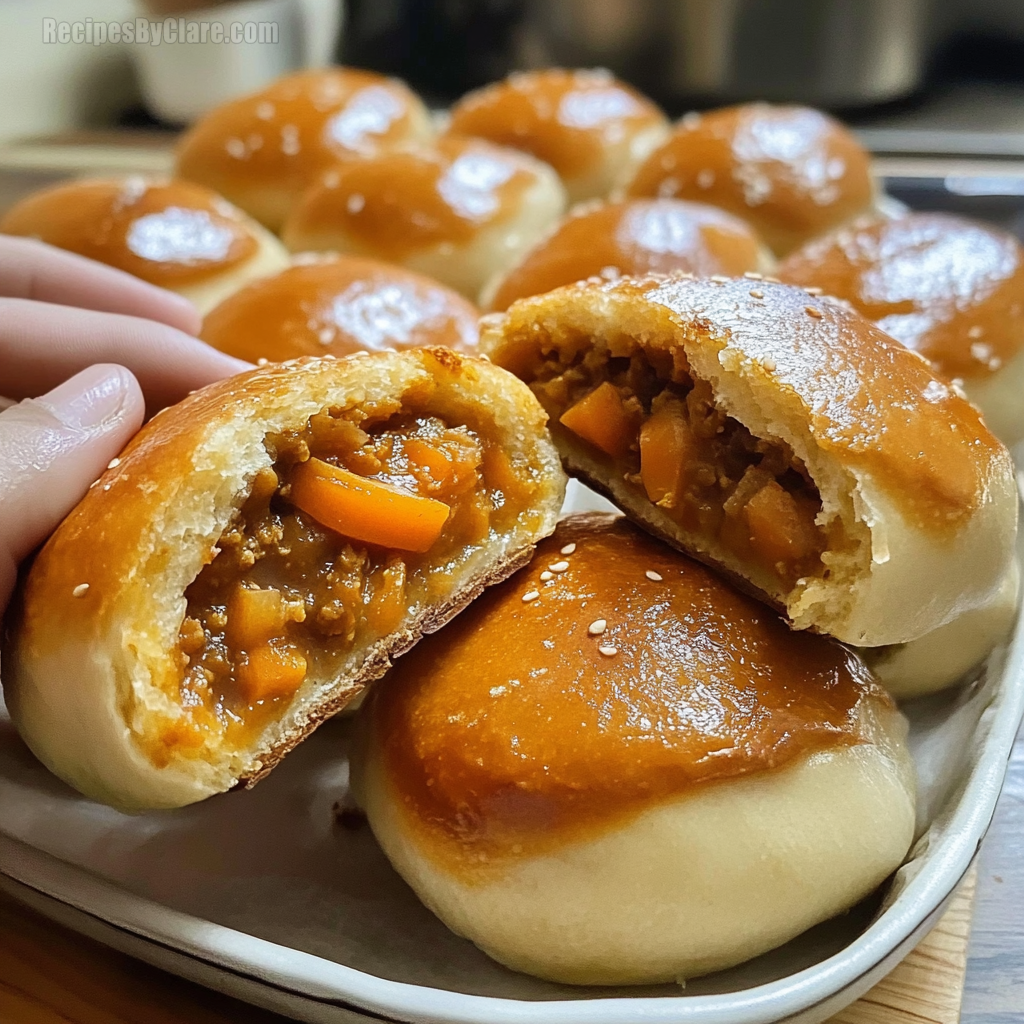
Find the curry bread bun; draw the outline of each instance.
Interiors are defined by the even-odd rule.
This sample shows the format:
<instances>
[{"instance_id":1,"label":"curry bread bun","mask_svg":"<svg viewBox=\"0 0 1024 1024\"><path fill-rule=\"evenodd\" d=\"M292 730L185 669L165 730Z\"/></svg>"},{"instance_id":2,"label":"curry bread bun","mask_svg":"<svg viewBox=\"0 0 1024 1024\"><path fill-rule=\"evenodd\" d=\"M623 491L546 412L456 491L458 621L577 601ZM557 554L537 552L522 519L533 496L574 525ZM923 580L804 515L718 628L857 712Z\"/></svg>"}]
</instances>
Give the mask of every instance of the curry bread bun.
<instances>
[{"instance_id":1,"label":"curry bread bun","mask_svg":"<svg viewBox=\"0 0 1024 1024\"><path fill-rule=\"evenodd\" d=\"M642 95L604 70L566 70L557 68L513 73L510 77L465 95L451 110L448 135L479 137L528 152L552 166L559 173L572 202L603 197L630 179L641 161L665 138L669 127L663 111Z\"/></svg>"},{"instance_id":2,"label":"curry bread bun","mask_svg":"<svg viewBox=\"0 0 1024 1024\"><path fill-rule=\"evenodd\" d=\"M453 930L512 968L565 984L669 983L728 967L771 949L861 900L901 864L913 836L915 783L903 718L855 654L828 638L790 631L774 612L617 516L590 513L566 518L523 571L483 597L441 634L424 642L372 691L358 716L353 788L385 853L417 894Z\"/></svg>"},{"instance_id":3,"label":"curry bread bun","mask_svg":"<svg viewBox=\"0 0 1024 1024\"><path fill-rule=\"evenodd\" d=\"M550 167L526 154L476 139L440 139L435 146L408 149L338 166L306 193L286 224L281 237L292 252L327 251L375 257L431 276L475 301L487 280L516 262L561 216L566 205L563 187Z\"/></svg>"},{"instance_id":4,"label":"curry bread bun","mask_svg":"<svg viewBox=\"0 0 1024 1024\"><path fill-rule=\"evenodd\" d=\"M796 628L813 628L858 646L877 646L910 641L991 600L1011 560L1016 531L1017 499L1012 461L1005 447L988 431L974 407L933 375L926 361L835 300L818 298L799 288L750 278L695 279L674 275L570 286L513 304L506 313L484 318L481 345L492 359L527 381L549 413L556 443L570 472L602 491L639 523L683 550L720 568L785 611Z\"/></svg>"},{"instance_id":5,"label":"curry bread bun","mask_svg":"<svg viewBox=\"0 0 1024 1024\"><path fill-rule=\"evenodd\" d=\"M124 178L88 179L59 184L31 194L10 208L0 220L0 233L30 237L111 266L189 298L203 314L246 283L286 268L290 259L279 241L259 224L210 189L190 182L132 176Z\"/></svg>"},{"instance_id":6,"label":"curry bread bun","mask_svg":"<svg viewBox=\"0 0 1024 1024\"><path fill-rule=\"evenodd\" d=\"M347 355L355 352L440 345L471 353L476 349L478 337L478 311L467 299L430 278L378 260L352 256L308 258L278 274L233 294L205 317L200 337L215 348L250 362L281 361L308 355Z\"/></svg>"},{"instance_id":7,"label":"curry bread bun","mask_svg":"<svg viewBox=\"0 0 1024 1024\"><path fill-rule=\"evenodd\" d=\"M527 388L493 365L441 347L274 364L210 386L152 419L42 548L21 591L2 655L6 704L22 737L46 766L86 795L124 809L177 807L259 778L301 739L387 669L390 660L445 623L482 590L524 564L537 540L553 531L565 482L544 426L546 416Z\"/></svg>"},{"instance_id":8,"label":"curry bread bun","mask_svg":"<svg viewBox=\"0 0 1024 1024\"><path fill-rule=\"evenodd\" d=\"M282 77L258 92L223 104L202 117L183 137L177 149L177 174L217 190L273 231L279 230L299 196L321 173L341 160L363 157L432 138L434 131L430 115L420 98L402 82L363 70L336 67L298 72Z\"/></svg>"},{"instance_id":9,"label":"curry bread bun","mask_svg":"<svg viewBox=\"0 0 1024 1024\"><path fill-rule=\"evenodd\" d=\"M743 221L715 207L672 199L638 199L621 202L581 204L573 210L513 268L493 280L481 296L481 304L489 310L503 311L516 299L541 294L557 287L591 277L615 278L681 270L701 276L730 275L770 269L775 262L750 227Z\"/></svg>"},{"instance_id":10,"label":"curry bread bun","mask_svg":"<svg viewBox=\"0 0 1024 1024\"><path fill-rule=\"evenodd\" d=\"M993 226L942 213L909 213L897 219L872 218L858 221L791 254L778 269L780 279L799 285L817 287L847 302L893 337L927 357L942 380L959 380L970 399L983 410L987 426L1009 446L1024 438L1024 248L1014 236Z\"/></svg>"},{"instance_id":11,"label":"curry bread bun","mask_svg":"<svg viewBox=\"0 0 1024 1024\"><path fill-rule=\"evenodd\" d=\"M629 196L669 196L717 205L748 221L778 256L784 255L805 242L871 209L877 196L870 168L870 156L849 130L828 115L810 108L753 103L686 115L663 144L641 165L626 191Z\"/></svg>"}]
</instances>

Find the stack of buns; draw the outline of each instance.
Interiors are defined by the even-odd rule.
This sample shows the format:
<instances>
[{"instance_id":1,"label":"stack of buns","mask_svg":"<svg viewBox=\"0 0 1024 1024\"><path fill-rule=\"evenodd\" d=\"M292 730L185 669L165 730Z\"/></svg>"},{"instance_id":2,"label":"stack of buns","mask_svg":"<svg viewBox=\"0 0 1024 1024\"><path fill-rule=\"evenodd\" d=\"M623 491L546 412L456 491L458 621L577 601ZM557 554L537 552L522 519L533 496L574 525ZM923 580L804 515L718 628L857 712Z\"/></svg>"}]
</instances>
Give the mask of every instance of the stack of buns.
<instances>
[{"instance_id":1,"label":"stack of buns","mask_svg":"<svg viewBox=\"0 0 1024 1024\"><path fill-rule=\"evenodd\" d=\"M18 594L3 655L5 697L19 731L42 761L82 793L126 810L178 807L260 779L323 720L367 695L353 723L352 789L393 866L446 925L510 967L569 985L682 981L759 955L862 900L899 868L915 836L915 774L896 697L918 696L965 679L1010 629L1018 605L1017 490L1008 445L1024 436L1024 249L1001 231L942 215L889 216L865 151L842 125L814 109L751 104L685 117L673 127L653 103L603 71L524 72L469 95L437 119L404 84L350 68L298 74L212 112L182 138L174 181L84 181L28 197L0 222L0 230L39 237L183 292L204 311L203 340L258 367L194 395L150 421L39 553ZM559 516L568 473L607 497L622 513Z\"/></svg>"}]
</instances>

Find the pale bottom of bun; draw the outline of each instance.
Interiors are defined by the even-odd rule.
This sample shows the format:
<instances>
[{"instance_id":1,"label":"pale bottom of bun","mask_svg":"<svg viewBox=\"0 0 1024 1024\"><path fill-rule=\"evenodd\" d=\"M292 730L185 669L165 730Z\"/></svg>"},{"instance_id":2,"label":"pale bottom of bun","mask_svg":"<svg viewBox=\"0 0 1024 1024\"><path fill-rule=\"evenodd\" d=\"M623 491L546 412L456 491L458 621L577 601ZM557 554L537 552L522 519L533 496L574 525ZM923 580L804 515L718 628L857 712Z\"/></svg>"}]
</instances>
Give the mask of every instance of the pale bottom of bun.
<instances>
[{"instance_id":1,"label":"pale bottom of bun","mask_svg":"<svg viewBox=\"0 0 1024 1024\"><path fill-rule=\"evenodd\" d=\"M1020 585L1019 565L1014 560L998 592L989 604L965 613L946 625L908 644L861 651L878 679L896 699L908 699L940 691L957 683L972 669L981 663L997 644L1007 637L1016 618Z\"/></svg>"},{"instance_id":2,"label":"pale bottom of bun","mask_svg":"<svg viewBox=\"0 0 1024 1024\"><path fill-rule=\"evenodd\" d=\"M279 273L290 265L290 255L278 239L258 224L254 223L248 225L258 239L258 250L250 259L191 285L184 285L171 289L189 300L195 305L201 316L205 316L222 301L254 280Z\"/></svg>"},{"instance_id":3,"label":"pale bottom of bun","mask_svg":"<svg viewBox=\"0 0 1024 1024\"><path fill-rule=\"evenodd\" d=\"M963 385L969 399L982 411L987 426L1009 448L1024 440L1024 348L1017 355L998 371L985 378L968 380Z\"/></svg>"},{"instance_id":4,"label":"pale bottom of bun","mask_svg":"<svg viewBox=\"0 0 1024 1024\"><path fill-rule=\"evenodd\" d=\"M463 243L443 242L396 259L326 223L311 225L287 224L282 237L290 251L331 252L371 257L394 262L440 281L475 302L484 286L492 277L514 265L539 239L562 214L565 208L564 190L554 173L545 167L545 174L521 196L517 210L498 222L480 228L471 240Z\"/></svg>"},{"instance_id":5,"label":"pale bottom of bun","mask_svg":"<svg viewBox=\"0 0 1024 1024\"><path fill-rule=\"evenodd\" d=\"M634 177L638 168L647 158L667 137L670 130L667 123L659 123L647 127L630 138L615 144L606 144L601 158L585 173L575 176L562 178L571 204L619 195L621 191Z\"/></svg>"},{"instance_id":6,"label":"pale bottom of bun","mask_svg":"<svg viewBox=\"0 0 1024 1024\"><path fill-rule=\"evenodd\" d=\"M845 911L874 890L900 865L912 841L915 815L913 767L904 742L906 726L900 713L886 709L873 725L873 742L816 753L775 772L712 783L609 826L602 836L568 843L545 855L513 857L488 880L467 880L426 853L400 794L384 773L376 751L365 746L353 763L354 783L377 839L399 873L452 931L473 941L492 958L516 970L566 984L653 984L682 980L729 967L781 945L813 925Z\"/></svg>"}]
</instances>

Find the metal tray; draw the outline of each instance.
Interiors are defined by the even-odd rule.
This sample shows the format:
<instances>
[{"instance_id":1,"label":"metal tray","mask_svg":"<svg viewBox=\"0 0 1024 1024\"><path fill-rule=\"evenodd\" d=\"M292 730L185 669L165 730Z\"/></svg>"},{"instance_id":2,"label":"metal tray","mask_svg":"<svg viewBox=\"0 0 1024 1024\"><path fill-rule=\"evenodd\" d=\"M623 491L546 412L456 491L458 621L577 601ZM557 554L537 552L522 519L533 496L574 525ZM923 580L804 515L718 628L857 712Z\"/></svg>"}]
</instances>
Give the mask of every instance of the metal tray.
<instances>
[{"instance_id":1,"label":"metal tray","mask_svg":"<svg viewBox=\"0 0 1024 1024\"><path fill-rule=\"evenodd\" d=\"M367 829L345 829L334 812L347 788L347 723L337 720L325 726L254 791L228 794L183 811L127 817L83 799L46 772L19 741L0 704L0 887L60 922L169 971L289 1016L310 1022L392 1021L531 1024L762 1024L778 1021L821 1022L864 993L897 963L933 924L969 866L991 820L1024 706L1024 625L1019 621L1014 638L958 690L907 704L912 749L922 782L918 805L919 838L908 861L885 889L849 912L746 964L679 986L640 989L576 989L537 981L502 968L445 929L392 871ZM907 185L900 179L892 191L913 205L943 206L931 192L945 188L945 180ZM574 486L571 506L590 506L592 497Z\"/></svg>"}]
</instances>

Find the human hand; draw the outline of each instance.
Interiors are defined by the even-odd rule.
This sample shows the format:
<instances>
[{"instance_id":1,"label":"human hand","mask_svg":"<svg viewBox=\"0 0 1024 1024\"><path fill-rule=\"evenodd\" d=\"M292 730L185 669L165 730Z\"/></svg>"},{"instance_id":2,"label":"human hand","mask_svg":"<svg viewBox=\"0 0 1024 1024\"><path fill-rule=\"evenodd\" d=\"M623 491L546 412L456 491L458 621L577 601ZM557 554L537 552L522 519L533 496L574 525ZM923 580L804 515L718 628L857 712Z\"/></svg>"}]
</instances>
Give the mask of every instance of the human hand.
<instances>
[{"instance_id":1,"label":"human hand","mask_svg":"<svg viewBox=\"0 0 1024 1024\"><path fill-rule=\"evenodd\" d=\"M197 312L186 300L121 272L30 240L0 236L0 395L23 400L0 413L0 614L5 608L16 581L17 565L51 533L142 424L147 405L152 412L185 396L189 391L248 368L247 364L223 355L191 336L201 326Z\"/></svg>"}]
</instances>

